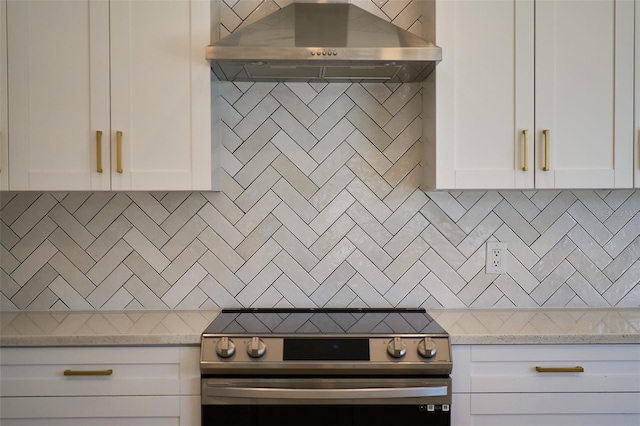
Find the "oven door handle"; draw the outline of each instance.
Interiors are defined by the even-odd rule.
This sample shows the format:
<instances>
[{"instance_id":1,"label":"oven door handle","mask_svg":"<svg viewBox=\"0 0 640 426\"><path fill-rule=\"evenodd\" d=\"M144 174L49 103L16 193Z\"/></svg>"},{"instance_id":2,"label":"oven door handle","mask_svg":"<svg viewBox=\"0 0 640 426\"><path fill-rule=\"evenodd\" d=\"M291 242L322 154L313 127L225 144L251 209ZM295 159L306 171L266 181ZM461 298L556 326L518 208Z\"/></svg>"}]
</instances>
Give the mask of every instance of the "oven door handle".
<instances>
[{"instance_id":1,"label":"oven door handle","mask_svg":"<svg viewBox=\"0 0 640 426\"><path fill-rule=\"evenodd\" d=\"M377 398L381 399L419 397L448 396L448 386L416 387L380 388L331 389L308 389L286 388L240 387L229 387L207 386L207 396L214 397L249 398L292 399L292 400L305 399L364 399Z\"/></svg>"}]
</instances>

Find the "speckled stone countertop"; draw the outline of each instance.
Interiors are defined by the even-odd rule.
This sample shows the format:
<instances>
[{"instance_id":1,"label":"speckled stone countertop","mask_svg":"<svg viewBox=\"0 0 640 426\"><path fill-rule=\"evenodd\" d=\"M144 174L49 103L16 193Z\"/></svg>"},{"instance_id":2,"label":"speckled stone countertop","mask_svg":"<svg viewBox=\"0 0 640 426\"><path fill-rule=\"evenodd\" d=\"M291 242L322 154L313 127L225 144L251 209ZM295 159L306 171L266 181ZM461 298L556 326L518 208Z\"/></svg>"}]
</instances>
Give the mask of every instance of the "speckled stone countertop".
<instances>
[{"instance_id":1,"label":"speckled stone countertop","mask_svg":"<svg viewBox=\"0 0 640 426\"><path fill-rule=\"evenodd\" d=\"M107 345L199 345L201 333L219 312L217 311L124 311L115 312L98 311L94 312L10 312L0 313L0 346L8 347L29 346L84 346ZM429 310L430 314L450 333L452 344L536 344L628 343L640 344L640 309L540 309L534 310L518 309L514 310Z\"/></svg>"},{"instance_id":2,"label":"speckled stone countertop","mask_svg":"<svg viewBox=\"0 0 640 426\"><path fill-rule=\"evenodd\" d=\"M452 344L528 344L543 343L547 344L622 343L640 344L640 309L539 309L535 310L520 309L516 310L446 310L431 312L432 316L450 333Z\"/></svg>"}]
</instances>

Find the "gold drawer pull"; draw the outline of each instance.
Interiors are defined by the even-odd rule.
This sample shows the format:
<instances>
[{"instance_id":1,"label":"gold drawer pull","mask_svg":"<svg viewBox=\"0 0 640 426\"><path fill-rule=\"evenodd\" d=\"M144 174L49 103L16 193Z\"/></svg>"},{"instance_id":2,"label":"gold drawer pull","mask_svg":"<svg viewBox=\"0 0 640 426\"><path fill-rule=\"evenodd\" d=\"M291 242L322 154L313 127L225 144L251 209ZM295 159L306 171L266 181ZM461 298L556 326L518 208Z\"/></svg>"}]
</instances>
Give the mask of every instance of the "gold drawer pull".
<instances>
[{"instance_id":1,"label":"gold drawer pull","mask_svg":"<svg viewBox=\"0 0 640 426\"><path fill-rule=\"evenodd\" d=\"M106 370L65 370L63 374L66 376L110 376L114 373L112 369L108 369Z\"/></svg>"},{"instance_id":2,"label":"gold drawer pull","mask_svg":"<svg viewBox=\"0 0 640 426\"><path fill-rule=\"evenodd\" d=\"M584 368L582 366L570 367L546 367L536 366L535 369L537 372L544 373L580 373L584 372Z\"/></svg>"}]
</instances>

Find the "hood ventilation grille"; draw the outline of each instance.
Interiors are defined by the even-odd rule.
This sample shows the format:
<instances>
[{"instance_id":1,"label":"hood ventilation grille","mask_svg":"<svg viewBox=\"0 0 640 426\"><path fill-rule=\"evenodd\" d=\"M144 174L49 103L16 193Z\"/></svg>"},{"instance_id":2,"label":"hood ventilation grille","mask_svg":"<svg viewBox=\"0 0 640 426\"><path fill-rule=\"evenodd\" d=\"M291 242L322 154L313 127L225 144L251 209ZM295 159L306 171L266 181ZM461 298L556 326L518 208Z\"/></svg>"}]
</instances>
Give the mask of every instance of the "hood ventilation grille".
<instances>
[{"instance_id":1,"label":"hood ventilation grille","mask_svg":"<svg viewBox=\"0 0 640 426\"><path fill-rule=\"evenodd\" d=\"M246 73L248 79L253 80L259 80L272 79L276 80L289 79L316 80L380 80L384 81L393 79L403 67L395 64L383 65L360 66L356 65L351 66L347 65L327 65L323 66L311 64L312 65L269 65L263 62L261 63L251 63L244 65L244 70L240 70L232 67L232 71L241 72Z\"/></svg>"}]
</instances>

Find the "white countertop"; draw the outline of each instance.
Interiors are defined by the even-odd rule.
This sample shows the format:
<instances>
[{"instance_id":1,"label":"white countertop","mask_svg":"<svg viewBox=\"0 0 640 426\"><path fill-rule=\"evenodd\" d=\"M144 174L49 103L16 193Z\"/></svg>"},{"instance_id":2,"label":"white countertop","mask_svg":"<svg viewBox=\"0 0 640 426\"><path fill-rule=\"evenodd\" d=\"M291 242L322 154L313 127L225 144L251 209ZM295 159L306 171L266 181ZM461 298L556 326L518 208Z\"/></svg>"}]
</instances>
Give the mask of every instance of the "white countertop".
<instances>
[{"instance_id":1,"label":"white countertop","mask_svg":"<svg viewBox=\"0 0 640 426\"><path fill-rule=\"evenodd\" d=\"M606 343L640 343L640 309L519 309L515 310L444 310L430 313L451 336L452 344L530 344L534 343L561 344Z\"/></svg>"},{"instance_id":2,"label":"white countertop","mask_svg":"<svg viewBox=\"0 0 640 426\"><path fill-rule=\"evenodd\" d=\"M120 311L116 312L96 311L92 312L30 312L0 313L0 346L68 346L113 345L199 345L202 332L220 311ZM502 310L429 310L430 314L450 333L452 344L522 344L537 343L560 344L599 343L640 343L640 309L528 309Z\"/></svg>"}]
</instances>

